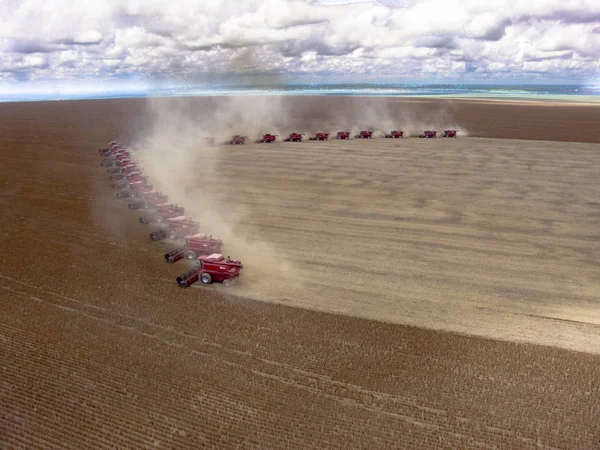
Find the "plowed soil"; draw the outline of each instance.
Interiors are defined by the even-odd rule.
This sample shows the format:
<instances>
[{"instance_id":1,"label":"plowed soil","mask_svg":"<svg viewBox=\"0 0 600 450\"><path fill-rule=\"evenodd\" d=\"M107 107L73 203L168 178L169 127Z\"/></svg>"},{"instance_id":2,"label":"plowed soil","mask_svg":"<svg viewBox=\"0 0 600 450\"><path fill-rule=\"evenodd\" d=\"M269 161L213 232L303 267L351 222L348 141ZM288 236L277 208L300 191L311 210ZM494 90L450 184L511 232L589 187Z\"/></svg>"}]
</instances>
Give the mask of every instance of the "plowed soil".
<instances>
[{"instance_id":1,"label":"plowed soil","mask_svg":"<svg viewBox=\"0 0 600 450\"><path fill-rule=\"evenodd\" d=\"M600 152L596 142L566 143L493 139L494 121L511 130L526 122L530 138L559 140L560 130L548 126L549 117L567 131L598 116L598 108L457 103L455 115L473 137L450 140L385 140L240 146L224 148L216 167L221 180L212 191L217 199L248 211L239 224L247 237L269 241L293 268L293 278L270 279L249 260L244 281L226 295L221 285L180 290L173 279L185 269L185 263L167 265L162 257L167 245L150 242L137 214L115 199L96 150L114 137L126 139L142 116L143 101L119 101L0 104L0 234L0 448L228 448L600 449L600 401L599 298ZM425 102L419 107L436 111L437 102Z\"/></svg>"}]
</instances>

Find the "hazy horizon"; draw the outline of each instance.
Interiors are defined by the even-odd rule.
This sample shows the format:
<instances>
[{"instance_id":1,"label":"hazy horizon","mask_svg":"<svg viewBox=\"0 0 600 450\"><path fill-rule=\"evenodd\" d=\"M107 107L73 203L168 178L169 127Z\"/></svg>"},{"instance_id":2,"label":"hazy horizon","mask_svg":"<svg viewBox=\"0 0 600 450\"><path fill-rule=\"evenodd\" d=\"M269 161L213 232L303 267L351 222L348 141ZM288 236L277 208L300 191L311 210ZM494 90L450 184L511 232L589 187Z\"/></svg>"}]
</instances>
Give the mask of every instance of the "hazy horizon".
<instances>
[{"instance_id":1,"label":"hazy horizon","mask_svg":"<svg viewBox=\"0 0 600 450\"><path fill-rule=\"evenodd\" d=\"M242 85L234 83L216 83L208 85L174 84L169 86L117 85L97 85L29 86L13 91L0 89L0 102L74 100L117 98L173 97L247 95L316 95L333 96L337 95L354 96L476 98L508 98L580 101L585 100L595 102L600 101L600 89L596 86L588 86L577 84L531 84L517 83L507 84L471 83L456 84L440 83L343 83L339 82L323 84L301 83L248 84Z\"/></svg>"}]
</instances>

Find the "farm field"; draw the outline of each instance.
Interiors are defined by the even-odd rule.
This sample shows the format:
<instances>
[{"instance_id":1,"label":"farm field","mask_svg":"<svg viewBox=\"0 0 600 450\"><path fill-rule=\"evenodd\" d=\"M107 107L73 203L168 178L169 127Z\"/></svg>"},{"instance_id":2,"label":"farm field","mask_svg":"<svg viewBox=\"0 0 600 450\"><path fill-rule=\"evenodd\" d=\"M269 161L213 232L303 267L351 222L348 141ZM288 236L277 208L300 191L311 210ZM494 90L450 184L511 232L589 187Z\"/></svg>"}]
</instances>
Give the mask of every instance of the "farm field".
<instances>
[{"instance_id":1,"label":"farm field","mask_svg":"<svg viewBox=\"0 0 600 450\"><path fill-rule=\"evenodd\" d=\"M0 273L0 448L333 448L588 449L600 446L599 409L600 366L599 261L599 144L490 139L484 121L507 105L490 106L485 120L463 103L456 115L475 137L446 140L388 140L236 146L200 149L192 169L198 182L174 195L202 206L233 224L223 233L228 252L245 263L242 284L226 291L220 286L178 289L174 278L185 270L185 263L166 264L162 256L171 243L152 243L147 236L153 227L139 224L138 214L116 199L96 150L113 137L133 139L138 101L97 101L0 105L0 213L3 217ZM527 120L537 139L549 138L546 121L532 114ZM201 218L212 233L217 235L219 222Z\"/></svg>"},{"instance_id":2,"label":"farm field","mask_svg":"<svg viewBox=\"0 0 600 450\"><path fill-rule=\"evenodd\" d=\"M600 182L600 155L597 144L571 144L477 138L422 140L411 138L295 143L237 146L222 151L221 170L230 181L209 185L218 202L235 210L236 205L250 211L239 223L239 230L254 240L265 240L275 249L258 264L247 264L249 277L258 270L257 281L236 288L240 295L338 313L515 340L525 340L600 353L600 271ZM196 170L199 179L207 179L201 163ZM242 260L254 257L240 250ZM288 264L284 271L279 267L283 258Z\"/></svg>"}]
</instances>

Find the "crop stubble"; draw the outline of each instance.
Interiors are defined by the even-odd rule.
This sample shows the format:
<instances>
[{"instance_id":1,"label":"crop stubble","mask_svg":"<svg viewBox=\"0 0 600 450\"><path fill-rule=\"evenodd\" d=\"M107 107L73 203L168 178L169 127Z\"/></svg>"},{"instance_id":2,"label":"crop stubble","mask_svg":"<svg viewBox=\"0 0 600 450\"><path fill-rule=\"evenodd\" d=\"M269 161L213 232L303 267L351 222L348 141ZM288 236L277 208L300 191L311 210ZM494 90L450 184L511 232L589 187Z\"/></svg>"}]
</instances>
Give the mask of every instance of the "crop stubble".
<instances>
[{"instance_id":1,"label":"crop stubble","mask_svg":"<svg viewBox=\"0 0 600 450\"><path fill-rule=\"evenodd\" d=\"M350 448L592 448L599 445L598 356L555 348L489 340L218 295L217 290L177 290L173 279L183 267L163 264L161 246L152 245L136 216L115 201L95 151L117 127L118 119L106 117L102 102L92 102L55 115L47 106L40 108L35 124L15 114L2 136L2 264L0 272L0 448L162 448L184 447L305 448L339 447ZM270 238L314 284L302 287L303 298L281 286L288 303L398 321L445 320L447 328L466 326L452 311L466 311L474 332L485 334L489 327L513 323L520 315L552 307L566 318L577 319L573 304L585 311L597 292L595 241L598 217L592 205L597 197L597 147L470 139L451 141L362 142L239 147L224 149L223 172L232 184L216 186L216 195L249 207L248 233ZM558 335L568 327L561 322L532 318L520 336L529 339L551 335L541 328L531 335L539 320ZM571 335L556 336L562 346L595 335L592 325L572 323ZM100 219L101 214L113 218L110 226ZM569 300L568 312L558 309Z\"/></svg>"},{"instance_id":2,"label":"crop stubble","mask_svg":"<svg viewBox=\"0 0 600 450\"><path fill-rule=\"evenodd\" d=\"M248 146L224 150L222 165L229 181L213 187L223 203L244 206L252 211L243 226L275 245L293 261L305 285L300 289L289 288L283 281L279 290L253 292L253 285L238 288L243 295L342 313L350 313L369 318L472 333L513 340L523 340L600 353L600 316L596 310L600 296L599 247L600 212L596 200L600 194L598 144L538 142L470 138L450 140L384 140ZM202 179L202 165L198 165L198 179Z\"/></svg>"}]
</instances>

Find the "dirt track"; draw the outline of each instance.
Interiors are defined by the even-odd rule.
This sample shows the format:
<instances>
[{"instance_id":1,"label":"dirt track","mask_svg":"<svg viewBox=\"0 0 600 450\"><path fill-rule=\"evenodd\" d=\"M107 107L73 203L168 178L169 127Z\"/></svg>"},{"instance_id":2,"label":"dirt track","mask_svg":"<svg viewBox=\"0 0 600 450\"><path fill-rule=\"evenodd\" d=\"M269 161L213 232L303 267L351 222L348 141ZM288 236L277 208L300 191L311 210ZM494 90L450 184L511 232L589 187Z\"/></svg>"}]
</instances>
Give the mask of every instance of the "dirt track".
<instances>
[{"instance_id":1,"label":"dirt track","mask_svg":"<svg viewBox=\"0 0 600 450\"><path fill-rule=\"evenodd\" d=\"M162 262L162 248L150 243L136 216L115 201L94 149L118 132L123 117L112 113L115 102L91 102L68 105L1 105L0 178L4 183L0 204L3 219L0 278L0 419L0 448L171 448L175 447L310 448L594 448L599 446L599 356L547 347L501 342L220 296L217 289L177 289L173 280L183 267ZM300 287L305 295L287 301L369 316L391 315L422 324L423 317L460 328L465 315L484 332L491 326L512 323L525 313L581 320L573 304L594 320L591 303L598 298L597 257L597 145L469 140L385 142L349 143L346 150L337 143L276 146L229 148L221 164L239 196L228 200L249 207L248 233L273 241L316 284ZM544 323L562 344L582 342L595 334L593 326L530 317L524 320ZM373 261L370 275L357 266L356 257L367 255ZM322 254L329 259L317 268L308 263ZM453 306L443 313L437 310L445 298ZM351 240L366 234L368 241L354 245ZM226 199L231 188L219 188L215 191ZM525 335L536 329L528 322Z\"/></svg>"}]
</instances>

